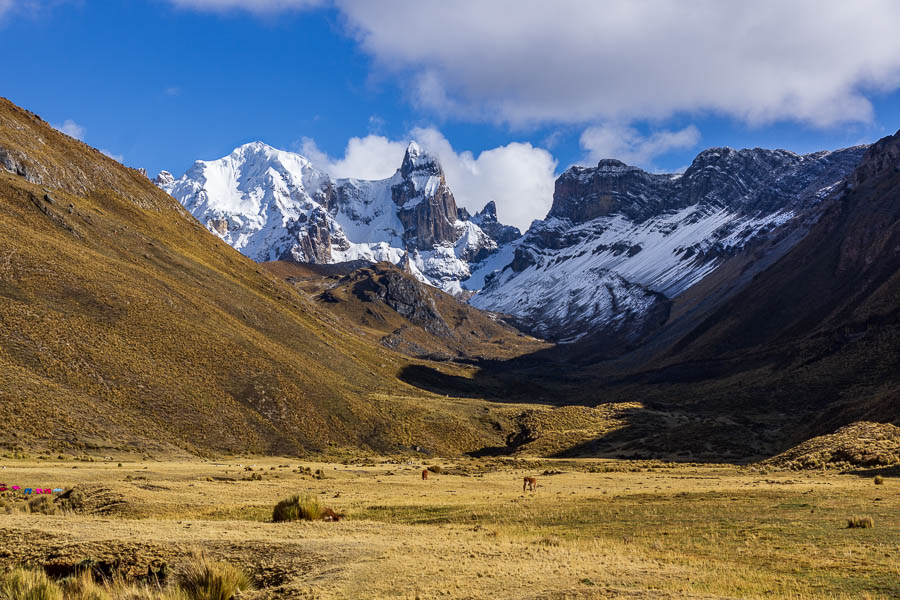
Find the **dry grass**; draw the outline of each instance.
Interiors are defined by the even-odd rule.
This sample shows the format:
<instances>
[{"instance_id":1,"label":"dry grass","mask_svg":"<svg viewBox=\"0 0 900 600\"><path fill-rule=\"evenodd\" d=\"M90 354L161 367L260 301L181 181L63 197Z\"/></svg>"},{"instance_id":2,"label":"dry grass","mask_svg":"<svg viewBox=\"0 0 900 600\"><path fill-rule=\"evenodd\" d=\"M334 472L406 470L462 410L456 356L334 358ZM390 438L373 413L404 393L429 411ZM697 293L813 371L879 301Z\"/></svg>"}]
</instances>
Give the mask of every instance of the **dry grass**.
<instances>
[{"instance_id":1,"label":"dry grass","mask_svg":"<svg viewBox=\"0 0 900 600\"><path fill-rule=\"evenodd\" d=\"M64 600L62 589L41 570L37 569L16 568L4 575L0 581L0 600Z\"/></svg>"},{"instance_id":2,"label":"dry grass","mask_svg":"<svg viewBox=\"0 0 900 600\"><path fill-rule=\"evenodd\" d=\"M512 598L531 597L740 598L811 599L826 598L891 598L900 572L900 498L871 485L871 477L742 468L719 465L680 465L655 461L465 459L427 461L442 468L443 476L422 482L423 462L373 457L338 464L243 456L217 461L163 462L95 461L71 470L71 463L51 461L3 461L5 479L27 480L36 471L61 487L81 489L84 505L98 508L63 516L21 513L0 518L0 568L26 563L66 571L90 556L103 574L114 564L130 584L145 577L153 560L175 565L167 585L175 587L186 548L203 548L210 560L240 565L261 589L241 593L244 598L290 597L331 599L344 598ZM320 521L272 522L272 504L293 491L353 517L333 524ZM554 470L535 493L521 493L521 477ZM843 527L847 514L870 515L879 527L848 530ZM103 513L93 495L122 503L122 510ZM241 481L247 466L267 475L262 481ZM323 480L312 476L318 469L327 475ZM144 593L161 593L151 585Z\"/></svg>"},{"instance_id":3,"label":"dry grass","mask_svg":"<svg viewBox=\"0 0 900 600\"><path fill-rule=\"evenodd\" d=\"M312 497L308 495L302 497L298 495L295 495L279 502L274 509L272 518L273 522L282 522L302 520L313 521L322 519L324 508Z\"/></svg>"},{"instance_id":4,"label":"dry grass","mask_svg":"<svg viewBox=\"0 0 900 600\"><path fill-rule=\"evenodd\" d=\"M874 519L869 516L858 516L847 519L847 528L855 528L868 529L874 527Z\"/></svg>"},{"instance_id":5,"label":"dry grass","mask_svg":"<svg viewBox=\"0 0 900 600\"><path fill-rule=\"evenodd\" d=\"M241 593L253 588L253 583L250 577L241 569L228 563L213 561L201 553L196 553L184 564L178 578L178 586L188 600L231 600Z\"/></svg>"}]
</instances>

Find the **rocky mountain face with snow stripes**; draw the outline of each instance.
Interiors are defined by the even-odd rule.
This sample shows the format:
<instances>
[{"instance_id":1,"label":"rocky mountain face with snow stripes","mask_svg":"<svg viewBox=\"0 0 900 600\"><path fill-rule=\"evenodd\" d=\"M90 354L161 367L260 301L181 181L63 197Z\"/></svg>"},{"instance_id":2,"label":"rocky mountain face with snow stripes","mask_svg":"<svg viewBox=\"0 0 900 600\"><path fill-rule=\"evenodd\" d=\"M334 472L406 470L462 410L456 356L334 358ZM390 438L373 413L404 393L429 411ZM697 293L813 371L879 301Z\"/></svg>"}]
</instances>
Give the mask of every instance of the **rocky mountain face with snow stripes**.
<instances>
[{"instance_id":1,"label":"rocky mountain face with snow stripes","mask_svg":"<svg viewBox=\"0 0 900 600\"><path fill-rule=\"evenodd\" d=\"M313 166L305 157L256 142L236 148L230 155L214 161L197 161L179 180L164 171L156 180L157 185L176 198L188 211L231 246L256 261L287 260L316 263L335 263L355 260L401 262L419 280L454 294L463 294L463 285L477 264L520 235L517 229L498 224L493 205L473 217L458 208L438 160L413 142L408 147L401 165L392 177L382 180L333 179ZM498 235L498 241L480 227L480 223Z\"/></svg>"},{"instance_id":2,"label":"rocky mountain face with snow stripes","mask_svg":"<svg viewBox=\"0 0 900 600\"><path fill-rule=\"evenodd\" d=\"M780 150L713 148L700 153L683 174L652 174L615 160L602 160L596 168L571 167L557 179L551 211L544 221L535 221L525 235L507 248L508 263L484 277L484 287L469 301L478 308L511 314L521 326L534 334L567 343L591 335L623 350L636 344L667 321L671 301L739 253L749 252L776 237L789 241L776 247L785 253L815 221L817 203L854 169L865 151L865 146L841 150L802 155Z\"/></svg>"},{"instance_id":3,"label":"rocky mountain face with snow stripes","mask_svg":"<svg viewBox=\"0 0 900 600\"><path fill-rule=\"evenodd\" d=\"M357 260L399 263L419 280L468 299L476 308L505 313L529 333L560 342L571 342L587 337L619 353L635 346L668 321L674 300L736 257L743 256L739 277L726 278L725 285L746 285L753 274L789 250L817 220L819 202L859 165L865 146L801 155L782 150L713 148L700 153L683 174L653 174L608 158L593 168L571 167L557 179L552 206L545 220L535 221L525 235L499 221L493 201L475 216L457 206L438 159L411 142L398 171L386 180L333 179L313 166L305 157L256 142L236 148L227 158L198 162L179 180L164 172L155 181L214 233L257 262L284 259L300 262L335 263Z\"/></svg>"}]
</instances>

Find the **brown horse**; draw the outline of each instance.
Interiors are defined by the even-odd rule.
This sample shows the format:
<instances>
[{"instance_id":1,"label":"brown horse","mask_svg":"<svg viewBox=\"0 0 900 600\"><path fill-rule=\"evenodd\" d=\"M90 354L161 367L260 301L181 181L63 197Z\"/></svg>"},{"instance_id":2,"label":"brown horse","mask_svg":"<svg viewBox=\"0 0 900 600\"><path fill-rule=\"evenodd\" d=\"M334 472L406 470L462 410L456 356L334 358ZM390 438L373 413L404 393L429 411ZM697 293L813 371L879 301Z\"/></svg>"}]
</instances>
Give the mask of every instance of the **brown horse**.
<instances>
[{"instance_id":1,"label":"brown horse","mask_svg":"<svg viewBox=\"0 0 900 600\"><path fill-rule=\"evenodd\" d=\"M536 478L532 477L523 477L523 493L527 489L534 491L537 485Z\"/></svg>"},{"instance_id":2,"label":"brown horse","mask_svg":"<svg viewBox=\"0 0 900 600\"><path fill-rule=\"evenodd\" d=\"M428 480L429 472L429 470L428 469L424 469L422 472L422 480Z\"/></svg>"}]
</instances>

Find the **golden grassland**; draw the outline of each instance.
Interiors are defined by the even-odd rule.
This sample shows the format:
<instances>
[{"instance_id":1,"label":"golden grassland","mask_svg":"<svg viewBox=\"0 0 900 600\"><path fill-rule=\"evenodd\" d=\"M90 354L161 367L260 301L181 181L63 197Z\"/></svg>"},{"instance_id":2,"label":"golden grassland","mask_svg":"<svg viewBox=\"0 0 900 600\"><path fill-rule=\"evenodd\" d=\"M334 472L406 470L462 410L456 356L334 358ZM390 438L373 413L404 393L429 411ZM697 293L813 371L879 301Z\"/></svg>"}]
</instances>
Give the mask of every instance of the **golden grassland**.
<instances>
[{"instance_id":1,"label":"golden grassland","mask_svg":"<svg viewBox=\"0 0 900 600\"><path fill-rule=\"evenodd\" d=\"M294 459L249 457L183 462L130 461L112 456L110 461L4 460L0 472L3 482L77 489L65 511L57 514L27 513L6 497L7 515L0 509L0 564L41 566L60 576L85 559L116 566L128 577L143 575L153 559L175 565L195 549L244 568L259 588L241 597L265 598L895 598L900 591L900 482L890 471L879 486L869 474L775 471L753 466L679 464L654 461L482 459L426 461L407 458L358 458L340 463L309 463ZM297 493L347 515L343 521L272 523L272 509L279 500ZM537 476L539 486L535 492L522 492L522 476ZM443 472L423 482L420 470L437 462ZM848 519L871 517L872 528L848 528Z\"/></svg>"}]
</instances>

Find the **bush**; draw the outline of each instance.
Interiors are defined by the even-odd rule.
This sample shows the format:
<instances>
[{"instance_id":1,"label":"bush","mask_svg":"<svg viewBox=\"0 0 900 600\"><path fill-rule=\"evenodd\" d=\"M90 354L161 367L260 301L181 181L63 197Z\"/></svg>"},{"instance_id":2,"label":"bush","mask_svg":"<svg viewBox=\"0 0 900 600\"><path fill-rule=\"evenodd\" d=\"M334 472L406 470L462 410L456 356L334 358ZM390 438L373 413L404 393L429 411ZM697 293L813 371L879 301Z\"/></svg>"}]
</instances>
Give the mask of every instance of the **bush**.
<instances>
[{"instance_id":1,"label":"bush","mask_svg":"<svg viewBox=\"0 0 900 600\"><path fill-rule=\"evenodd\" d=\"M27 504L27 510L31 513L38 513L48 515L53 515L59 512L57 507L50 496L34 496Z\"/></svg>"},{"instance_id":2,"label":"bush","mask_svg":"<svg viewBox=\"0 0 900 600\"><path fill-rule=\"evenodd\" d=\"M55 583L41 570L17 568L4 575L0 584L0 600L63 600L63 594L61 588Z\"/></svg>"},{"instance_id":3,"label":"bush","mask_svg":"<svg viewBox=\"0 0 900 600\"><path fill-rule=\"evenodd\" d=\"M195 553L190 561L185 564L179 577L179 587L184 596L190 600L231 600L240 592L252 589L253 585L249 576L241 569L227 563L212 561L201 553Z\"/></svg>"},{"instance_id":4,"label":"bush","mask_svg":"<svg viewBox=\"0 0 900 600\"><path fill-rule=\"evenodd\" d=\"M874 521L872 517L868 516L861 516L849 518L847 528L874 528Z\"/></svg>"},{"instance_id":5,"label":"bush","mask_svg":"<svg viewBox=\"0 0 900 600\"><path fill-rule=\"evenodd\" d=\"M884 481L884 478L880 475L876 475L874 478L874 484L877 485L883 485Z\"/></svg>"},{"instance_id":6,"label":"bush","mask_svg":"<svg viewBox=\"0 0 900 600\"><path fill-rule=\"evenodd\" d=\"M442 472L442 468L440 466L436 465L432 465L426 467L428 471L433 472L431 473L439 474Z\"/></svg>"},{"instance_id":7,"label":"bush","mask_svg":"<svg viewBox=\"0 0 900 600\"><path fill-rule=\"evenodd\" d=\"M312 496L304 496L302 499L298 494L281 501L275 507L273 513L273 521L278 522L302 520L320 520L323 515L323 508Z\"/></svg>"},{"instance_id":8,"label":"bush","mask_svg":"<svg viewBox=\"0 0 900 600\"><path fill-rule=\"evenodd\" d=\"M113 600L107 586L97 583L90 569L85 569L78 574L63 581L62 584L66 599L91 600Z\"/></svg>"}]
</instances>

